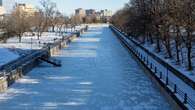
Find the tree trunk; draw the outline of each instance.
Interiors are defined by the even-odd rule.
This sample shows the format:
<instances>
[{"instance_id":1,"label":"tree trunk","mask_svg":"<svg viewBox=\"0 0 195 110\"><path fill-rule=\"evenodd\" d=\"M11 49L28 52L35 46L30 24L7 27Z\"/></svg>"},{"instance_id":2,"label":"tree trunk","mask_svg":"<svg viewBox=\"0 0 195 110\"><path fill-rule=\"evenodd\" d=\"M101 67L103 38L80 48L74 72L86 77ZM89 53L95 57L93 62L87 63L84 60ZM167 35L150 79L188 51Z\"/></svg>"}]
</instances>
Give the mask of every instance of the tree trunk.
<instances>
[{"instance_id":1,"label":"tree trunk","mask_svg":"<svg viewBox=\"0 0 195 110\"><path fill-rule=\"evenodd\" d=\"M52 26L52 32L55 32L55 26Z\"/></svg>"},{"instance_id":2,"label":"tree trunk","mask_svg":"<svg viewBox=\"0 0 195 110\"><path fill-rule=\"evenodd\" d=\"M170 37L168 33L168 31L166 37L167 35L167 50L169 58L172 58L172 54L170 41Z\"/></svg>"},{"instance_id":3,"label":"tree trunk","mask_svg":"<svg viewBox=\"0 0 195 110\"><path fill-rule=\"evenodd\" d=\"M150 34L149 32L150 43L153 44L154 42L152 36L151 32Z\"/></svg>"},{"instance_id":4,"label":"tree trunk","mask_svg":"<svg viewBox=\"0 0 195 110\"><path fill-rule=\"evenodd\" d=\"M187 49L187 54L188 66L188 70L193 70L191 58L192 48L192 40L191 42L192 38L191 40L192 36L192 32L189 32L188 30L187 34L187 38L188 36L187 41L187 45L186 43L187 47L186 45Z\"/></svg>"},{"instance_id":5,"label":"tree trunk","mask_svg":"<svg viewBox=\"0 0 195 110\"><path fill-rule=\"evenodd\" d=\"M177 32L175 40L175 44L176 52L176 60L177 64L180 64L180 60L179 51L179 27L177 26L176 28L178 29L176 30Z\"/></svg>"},{"instance_id":6,"label":"tree trunk","mask_svg":"<svg viewBox=\"0 0 195 110\"><path fill-rule=\"evenodd\" d=\"M179 51L179 44L177 38L175 41L176 54L176 60L177 64L180 64L180 60Z\"/></svg>"},{"instance_id":7,"label":"tree trunk","mask_svg":"<svg viewBox=\"0 0 195 110\"><path fill-rule=\"evenodd\" d=\"M161 52L160 41L159 35L156 40L157 45L156 46L157 52Z\"/></svg>"},{"instance_id":8,"label":"tree trunk","mask_svg":"<svg viewBox=\"0 0 195 110\"><path fill-rule=\"evenodd\" d=\"M17 36L19 37L19 42L20 44L22 40L22 36L21 35Z\"/></svg>"},{"instance_id":9,"label":"tree trunk","mask_svg":"<svg viewBox=\"0 0 195 110\"><path fill-rule=\"evenodd\" d=\"M188 70L192 70L193 69L192 65L191 56L191 47L187 47L189 48L186 50L188 50L187 54L188 58L187 57L188 61Z\"/></svg>"},{"instance_id":10,"label":"tree trunk","mask_svg":"<svg viewBox=\"0 0 195 110\"><path fill-rule=\"evenodd\" d=\"M38 32L37 36L38 40L40 40L41 34L41 32Z\"/></svg>"}]
</instances>

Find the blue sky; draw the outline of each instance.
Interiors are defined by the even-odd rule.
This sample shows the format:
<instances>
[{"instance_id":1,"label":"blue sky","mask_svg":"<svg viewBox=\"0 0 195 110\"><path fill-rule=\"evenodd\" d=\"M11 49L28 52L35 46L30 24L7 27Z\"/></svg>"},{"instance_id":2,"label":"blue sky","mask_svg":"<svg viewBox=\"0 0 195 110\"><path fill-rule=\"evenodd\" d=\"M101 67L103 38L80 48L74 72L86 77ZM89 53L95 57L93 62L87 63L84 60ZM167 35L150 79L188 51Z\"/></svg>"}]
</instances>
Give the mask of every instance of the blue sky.
<instances>
[{"instance_id":1,"label":"blue sky","mask_svg":"<svg viewBox=\"0 0 195 110\"><path fill-rule=\"evenodd\" d=\"M115 12L117 10L123 7L125 3L126 3L130 0L52 0L50 1L56 2L59 10L64 13L68 15L71 15L69 14L74 13L74 9L78 8L82 8L86 9L90 8L99 10L102 9L109 9ZM40 0L16 0L18 1L28 3L35 4L33 5L37 6ZM4 0L6 1L8 0Z\"/></svg>"}]
</instances>

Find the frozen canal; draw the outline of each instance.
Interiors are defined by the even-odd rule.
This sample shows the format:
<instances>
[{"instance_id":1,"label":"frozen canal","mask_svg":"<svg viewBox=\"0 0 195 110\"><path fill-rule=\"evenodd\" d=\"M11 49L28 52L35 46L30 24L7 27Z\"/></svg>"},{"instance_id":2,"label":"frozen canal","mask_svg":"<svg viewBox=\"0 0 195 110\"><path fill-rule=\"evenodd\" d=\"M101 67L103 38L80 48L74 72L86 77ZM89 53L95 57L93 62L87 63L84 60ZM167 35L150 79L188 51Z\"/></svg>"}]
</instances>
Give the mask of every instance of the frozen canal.
<instances>
[{"instance_id":1,"label":"frozen canal","mask_svg":"<svg viewBox=\"0 0 195 110\"><path fill-rule=\"evenodd\" d=\"M43 64L12 85L6 93L0 95L0 110L46 110L50 109L59 110L171 110L170 106L167 102L166 98L162 95L158 89L151 81L144 71L139 65L121 44L107 26L92 26L87 33L83 34L81 38L76 39L69 47L63 50L56 57L62 60L63 66L59 68L55 68L47 64Z\"/></svg>"}]
</instances>

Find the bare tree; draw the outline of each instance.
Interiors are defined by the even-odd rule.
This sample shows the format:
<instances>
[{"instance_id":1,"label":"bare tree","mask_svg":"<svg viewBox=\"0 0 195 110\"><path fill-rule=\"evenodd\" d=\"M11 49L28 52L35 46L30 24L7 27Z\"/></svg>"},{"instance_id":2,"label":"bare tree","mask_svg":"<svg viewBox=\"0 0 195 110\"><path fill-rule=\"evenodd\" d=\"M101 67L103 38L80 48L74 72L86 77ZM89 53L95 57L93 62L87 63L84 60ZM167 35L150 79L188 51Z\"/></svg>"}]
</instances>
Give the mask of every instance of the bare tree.
<instances>
[{"instance_id":1,"label":"bare tree","mask_svg":"<svg viewBox=\"0 0 195 110\"><path fill-rule=\"evenodd\" d=\"M169 58L173 58L175 57L177 64L183 63L183 50L187 51L186 58L184 59L187 59L188 67L187 65L188 70L192 70L193 68L192 59L193 55L192 50L194 41L195 41L194 37L195 25L195 1L191 0L132 0L127 4L126 4L124 8L118 11L112 18L112 23L123 31L135 37L135 38L139 38L138 41L141 37L141 42L145 42L146 40L153 44L154 43L156 47L157 52L165 52L168 57ZM184 44L185 48L185 50L183 47Z\"/></svg>"},{"instance_id":2,"label":"bare tree","mask_svg":"<svg viewBox=\"0 0 195 110\"><path fill-rule=\"evenodd\" d=\"M24 11L19 8L16 8L15 11L14 10L11 16L13 20L12 21L13 25L14 24L12 28L14 28L15 33L19 38L19 42L21 42L21 39L24 33L29 30L30 26L29 28L29 23L28 19L29 17Z\"/></svg>"},{"instance_id":3,"label":"bare tree","mask_svg":"<svg viewBox=\"0 0 195 110\"><path fill-rule=\"evenodd\" d=\"M41 7L37 13L35 14L35 18L34 23L35 21L35 30L37 33L38 40L40 38L43 32L48 31L50 25L51 27L52 23L53 22L51 22L54 15L55 14L56 4L52 2L49 0L41 0L40 3L41 3Z\"/></svg>"},{"instance_id":4,"label":"bare tree","mask_svg":"<svg viewBox=\"0 0 195 110\"><path fill-rule=\"evenodd\" d=\"M34 30L37 34L38 40L40 38L45 29L44 25L45 26L44 22L45 24L45 20L44 15L42 10L40 8L39 12L36 13L34 17L34 21L33 21L35 26Z\"/></svg>"}]
</instances>

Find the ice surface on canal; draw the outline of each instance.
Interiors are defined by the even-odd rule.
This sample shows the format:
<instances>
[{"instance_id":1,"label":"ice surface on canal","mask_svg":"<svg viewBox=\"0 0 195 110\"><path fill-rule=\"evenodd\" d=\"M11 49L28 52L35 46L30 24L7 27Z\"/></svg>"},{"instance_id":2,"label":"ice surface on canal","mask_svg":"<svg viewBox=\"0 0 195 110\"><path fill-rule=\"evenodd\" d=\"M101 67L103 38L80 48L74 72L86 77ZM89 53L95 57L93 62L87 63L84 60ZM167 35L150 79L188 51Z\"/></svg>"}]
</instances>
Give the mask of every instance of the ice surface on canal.
<instances>
[{"instance_id":1,"label":"ice surface on canal","mask_svg":"<svg viewBox=\"0 0 195 110\"><path fill-rule=\"evenodd\" d=\"M169 110L170 107L166 100L152 83L142 69L123 47L121 46L119 42L109 29L108 27L102 26L95 26L90 28L90 29L87 33L83 34L81 38L77 39L67 48L62 50L62 52L58 55L56 57L62 60L63 66L59 68L54 68L46 64L43 64L39 67L35 69L22 79L18 80L6 93L0 95L0 110L32 110L30 109L39 110L55 109L66 110Z\"/></svg>"}]
</instances>

